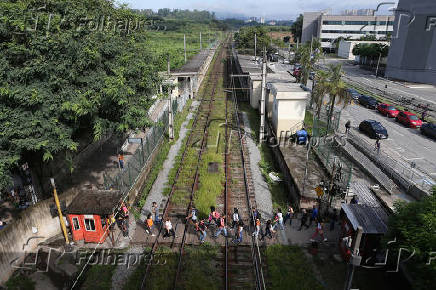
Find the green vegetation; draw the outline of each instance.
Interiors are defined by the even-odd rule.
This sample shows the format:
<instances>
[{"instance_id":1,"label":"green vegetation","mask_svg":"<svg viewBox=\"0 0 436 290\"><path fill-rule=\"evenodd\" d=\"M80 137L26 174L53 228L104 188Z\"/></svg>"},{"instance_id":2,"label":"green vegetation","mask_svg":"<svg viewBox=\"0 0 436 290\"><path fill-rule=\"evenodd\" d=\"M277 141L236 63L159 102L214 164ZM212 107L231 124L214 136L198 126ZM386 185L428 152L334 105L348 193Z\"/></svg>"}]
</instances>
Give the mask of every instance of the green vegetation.
<instances>
[{"instance_id":1,"label":"green vegetation","mask_svg":"<svg viewBox=\"0 0 436 290\"><path fill-rule=\"evenodd\" d=\"M80 289L90 289L103 290L110 289L112 284L112 277L113 273L116 268L116 265L93 265L87 270L83 278L83 282Z\"/></svg>"},{"instance_id":2,"label":"green vegetation","mask_svg":"<svg viewBox=\"0 0 436 290\"><path fill-rule=\"evenodd\" d=\"M360 43L355 45L352 51L353 55L357 55L361 57L366 57L373 60L377 60L380 57L387 57L389 51L389 47L387 44L377 43Z\"/></svg>"},{"instance_id":3,"label":"green vegetation","mask_svg":"<svg viewBox=\"0 0 436 290\"><path fill-rule=\"evenodd\" d=\"M19 274L13 276L9 278L9 280L5 283L6 289L17 290L31 290L35 289L35 285L36 283L31 280L28 276L28 275Z\"/></svg>"},{"instance_id":4,"label":"green vegetation","mask_svg":"<svg viewBox=\"0 0 436 290\"><path fill-rule=\"evenodd\" d=\"M297 17L296 21L292 24L291 29L292 34L293 34L294 40L295 42L298 38L299 42L301 42L302 31L303 19L303 15L301 14Z\"/></svg>"},{"instance_id":5,"label":"green vegetation","mask_svg":"<svg viewBox=\"0 0 436 290\"><path fill-rule=\"evenodd\" d=\"M262 174L268 184L269 189L271 193L272 197L273 208L275 209L280 208L284 211L286 209L288 204L289 204L288 195L286 188L282 182L275 182L267 175L271 172L279 173L279 176L281 176L280 171L281 171L274 160L272 149L264 143L259 148L261 155L261 160L259 164ZM253 134L254 141L258 142L259 138L258 137L260 125L260 119L258 113L247 103L238 103L239 110L246 113L250 124L249 124Z\"/></svg>"},{"instance_id":6,"label":"green vegetation","mask_svg":"<svg viewBox=\"0 0 436 290\"><path fill-rule=\"evenodd\" d=\"M10 170L26 160L40 177L47 175L55 163L63 162L71 170L75 170L70 162L82 144L87 144L102 137L109 132L124 133L130 130L143 129L151 124L146 113L154 101L151 96L156 94L162 81L157 72L166 70L168 56L174 69L184 64L183 35L187 37L188 59L199 50L199 31L203 33L204 48L220 37L221 24L217 22L207 13L190 13L178 11L170 15L170 19L159 18L156 26L166 26L166 31L158 31L150 24L154 16L134 12L123 5L115 5L114 1L96 0L62 0L36 1L18 0L0 2L1 19L0 24L0 68L0 94L2 101L0 108L0 188L7 187L10 182ZM116 20L137 28L129 30L125 29ZM100 22L103 14L105 18L104 27ZM193 15L202 15L198 20ZM192 16L193 19L179 19ZM209 20L202 22L204 16Z\"/></svg>"},{"instance_id":7,"label":"green vegetation","mask_svg":"<svg viewBox=\"0 0 436 290\"><path fill-rule=\"evenodd\" d=\"M262 55L264 47L266 48L268 52L272 51L271 42L272 40L268 33L268 30L263 26L251 26L249 27L242 27L239 31L235 33L234 38L237 48L241 50L241 49L247 51L245 53L254 54L255 34L257 40L256 51L257 55ZM282 42L281 40L278 41Z\"/></svg>"},{"instance_id":8,"label":"green vegetation","mask_svg":"<svg viewBox=\"0 0 436 290\"><path fill-rule=\"evenodd\" d=\"M413 278L413 289L429 289L436 284L436 263L427 264L431 256L435 249L436 241L436 187L433 187L433 194L415 202L405 203L407 202L400 202L396 204L394 213L389 220L389 232L385 241L390 241L395 238L396 242L391 245L396 251L401 248L409 250L409 253L416 251L411 260L406 263L407 267L410 271Z\"/></svg>"},{"instance_id":9,"label":"green vegetation","mask_svg":"<svg viewBox=\"0 0 436 290\"><path fill-rule=\"evenodd\" d=\"M182 271L181 271L177 289L196 289L200 290L205 289L223 289L221 275L217 275L217 269L217 256L220 250L220 246L215 246L205 243L200 247L185 246L185 256L183 260Z\"/></svg>"},{"instance_id":10,"label":"green vegetation","mask_svg":"<svg viewBox=\"0 0 436 290\"><path fill-rule=\"evenodd\" d=\"M312 269L312 265L305 256L302 249L296 246L273 245L268 247L266 251L267 257L268 273L270 285L268 289L290 289L309 290L324 289L316 279Z\"/></svg>"}]
</instances>

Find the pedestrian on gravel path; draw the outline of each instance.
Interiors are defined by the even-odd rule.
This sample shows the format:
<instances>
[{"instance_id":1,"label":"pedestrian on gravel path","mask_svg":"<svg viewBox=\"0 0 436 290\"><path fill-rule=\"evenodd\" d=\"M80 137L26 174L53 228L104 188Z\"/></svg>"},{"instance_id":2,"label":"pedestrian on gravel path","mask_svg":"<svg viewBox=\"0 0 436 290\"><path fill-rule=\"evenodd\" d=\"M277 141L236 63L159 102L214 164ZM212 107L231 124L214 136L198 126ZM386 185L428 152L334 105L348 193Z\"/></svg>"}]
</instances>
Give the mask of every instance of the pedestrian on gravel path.
<instances>
[{"instance_id":1,"label":"pedestrian on gravel path","mask_svg":"<svg viewBox=\"0 0 436 290\"><path fill-rule=\"evenodd\" d=\"M224 236L227 237L227 231L225 222L225 218L226 217L222 216L218 219L218 227L215 233L214 237L217 238L222 232Z\"/></svg>"},{"instance_id":2,"label":"pedestrian on gravel path","mask_svg":"<svg viewBox=\"0 0 436 290\"><path fill-rule=\"evenodd\" d=\"M148 234L152 236L154 236L156 235L152 233L153 222L152 215L153 214L149 213L145 222L146 228L147 235Z\"/></svg>"},{"instance_id":3,"label":"pedestrian on gravel path","mask_svg":"<svg viewBox=\"0 0 436 290\"><path fill-rule=\"evenodd\" d=\"M192 207L190 212L186 218L186 220L189 220L190 219L194 225L197 224L198 219L197 214L197 209L194 207Z\"/></svg>"},{"instance_id":4,"label":"pedestrian on gravel path","mask_svg":"<svg viewBox=\"0 0 436 290\"><path fill-rule=\"evenodd\" d=\"M234 208L234 212L232 216L232 224L231 228L234 229L234 227L238 224L240 219L239 215L238 210L237 208Z\"/></svg>"},{"instance_id":5,"label":"pedestrian on gravel path","mask_svg":"<svg viewBox=\"0 0 436 290\"><path fill-rule=\"evenodd\" d=\"M306 210L307 209L302 209L302 214L300 226L299 231L301 231L302 227L305 226L307 227L306 224L308 218L308 214Z\"/></svg>"},{"instance_id":6,"label":"pedestrian on gravel path","mask_svg":"<svg viewBox=\"0 0 436 290\"><path fill-rule=\"evenodd\" d=\"M275 232L272 225L271 220L268 220L265 227L265 231L266 232L262 233L260 240L263 240L265 236L269 236L270 239L272 239L272 234L275 233Z\"/></svg>"},{"instance_id":7,"label":"pedestrian on gravel path","mask_svg":"<svg viewBox=\"0 0 436 290\"><path fill-rule=\"evenodd\" d=\"M330 224L330 231L333 231L334 230L335 224L337 221L337 209L333 209L333 211L331 215Z\"/></svg>"},{"instance_id":8,"label":"pedestrian on gravel path","mask_svg":"<svg viewBox=\"0 0 436 290\"><path fill-rule=\"evenodd\" d=\"M209 215L209 224L213 221L215 225L218 225L218 221L220 217L220 215L216 210L214 206L211 206L210 209L211 211Z\"/></svg>"},{"instance_id":9,"label":"pedestrian on gravel path","mask_svg":"<svg viewBox=\"0 0 436 290\"><path fill-rule=\"evenodd\" d=\"M275 229L278 225L280 229L280 230L284 230L283 220L283 216L281 208L278 208L277 213L275 218L276 222L273 228Z\"/></svg>"},{"instance_id":10,"label":"pedestrian on gravel path","mask_svg":"<svg viewBox=\"0 0 436 290\"><path fill-rule=\"evenodd\" d=\"M256 219L259 218L260 218L260 214L258 210L254 207L252 209L252 214L253 220L251 220L251 223L254 227L254 224L253 224Z\"/></svg>"},{"instance_id":11,"label":"pedestrian on gravel path","mask_svg":"<svg viewBox=\"0 0 436 290\"><path fill-rule=\"evenodd\" d=\"M323 224L322 222L318 220L317 225L317 227L315 231L310 240L312 242L316 241L313 239L318 235L320 235L324 242L328 241L327 240L324 235Z\"/></svg>"},{"instance_id":12,"label":"pedestrian on gravel path","mask_svg":"<svg viewBox=\"0 0 436 290\"><path fill-rule=\"evenodd\" d=\"M236 239L232 241L233 243L238 244L242 243L243 235L243 223L241 220L238 225L238 229L236 235Z\"/></svg>"},{"instance_id":13,"label":"pedestrian on gravel path","mask_svg":"<svg viewBox=\"0 0 436 290\"><path fill-rule=\"evenodd\" d=\"M154 217L154 223L156 224L160 223L159 214L159 210L158 206L156 202L152 202L152 206L151 211Z\"/></svg>"},{"instance_id":14,"label":"pedestrian on gravel path","mask_svg":"<svg viewBox=\"0 0 436 290\"><path fill-rule=\"evenodd\" d=\"M346 128L345 133L346 134L348 134L351 127L351 123L350 120L348 120L345 125L345 130Z\"/></svg>"},{"instance_id":15,"label":"pedestrian on gravel path","mask_svg":"<svg viewBox=\"0 0 436 290\"><path fill-rule=\"evenodd\" d=\"M118 158L119 166L122 171L124 167L124 155L123 151L119 151Z\"/></svg>"},{"instance_id":16,"label":"pedestrian on gravel path","mask_svg":"<svg viewBox=\"0 0 436 290\"><path fill-rule=\"evenodd\" d=\"M311 226L312 222L317 220L318 216L319 216L318 209L316 206L317 205L313 205L312 212L310 218L309 225L305 227L308 228Z\"/></svg>"},{"instance_id":17,"label":"pedestrian on gravel path","mask_svg":"<svg viewBox=\"0 0 436 290\"><path fill-rule=\"evenodd\" d=\"M292 220L294 213L294 211L291 205L288 205L288 209L284 219L283 222L284 226L285 225L287 220L289 219L290 223L290 226L292 226Z\"/></svg>"}]
</instances>

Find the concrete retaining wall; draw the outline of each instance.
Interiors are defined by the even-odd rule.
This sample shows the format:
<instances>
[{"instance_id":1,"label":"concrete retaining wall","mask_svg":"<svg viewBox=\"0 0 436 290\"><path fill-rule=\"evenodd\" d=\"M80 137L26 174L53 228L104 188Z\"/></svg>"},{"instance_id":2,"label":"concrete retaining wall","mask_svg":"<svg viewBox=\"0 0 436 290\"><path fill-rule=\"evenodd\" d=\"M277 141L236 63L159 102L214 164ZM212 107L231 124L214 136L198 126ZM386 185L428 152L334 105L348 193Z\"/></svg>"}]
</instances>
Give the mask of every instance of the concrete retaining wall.
<instances>
[{"instance_id":1,"label":"concrete retaining wall","mask_svg":"<svg viewBox=\"0 0 436 290\"><path fill-rule=\"evenodd\" d=\"M58 217L52 218L49 209L50 204L54 204L54 199L52 198L40 202L28 208L24 211L20 213L19 217L11 224L2 230L0 232L0 283L3 284L15 270L14 265L18 265L20 260L24 256L25 252L31 252L36 249L37 245L41 242L50 237L60 234L61 230L59 219ZM74 189L59 196L61 202L64 201L68 205L79 191ZM16 263L10 263L19 257ZM32 231L36 229L36 234Z\"/></svg>"}]
</instances>

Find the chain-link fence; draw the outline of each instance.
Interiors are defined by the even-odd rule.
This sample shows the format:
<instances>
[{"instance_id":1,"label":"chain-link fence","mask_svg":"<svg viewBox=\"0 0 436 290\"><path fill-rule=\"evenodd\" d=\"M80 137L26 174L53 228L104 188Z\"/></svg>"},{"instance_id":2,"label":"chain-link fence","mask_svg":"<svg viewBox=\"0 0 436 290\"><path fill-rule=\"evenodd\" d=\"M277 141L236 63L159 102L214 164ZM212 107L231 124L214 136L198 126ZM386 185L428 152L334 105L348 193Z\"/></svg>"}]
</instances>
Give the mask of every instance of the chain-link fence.
<instances>
[{"instance_id":1,"label":"chain-link fence","mask_svg":"<svg viewBox=\"0 0 436 290\"><path fill-rule=\"evenodd\" d=\"M104 177L104 187L107 189L117 189L125 192L130 189L133 184L134 184L142 169L148 162L156 149L168 132L168 101L163 107L161 113L159 113L157 120L153 126L147 130L144 138L131 138L134 142L139 144L139 145L130 158L125 162L123 170L118 171L118 173L112 175L106 171L103 175ZM172 101L172 108L175 116L182 110L186 103L189 96L186 94Z\"/></svg>"},{"instance_id":2,"label":"chain-link fence","mask_svg":"<svg viewBox=\"0 0 436 290\"><path fill-rule=\"evenodd\" d=\"M374 149L374 144L372 144L355 134L351 132L348 136L348 141L361 151L385 172L390 177L400 183L402 187L408 190L413 185L422 190L430 194L432 187L436 185L436 182L429 176L408 164L398 159L392 157L383 150L378 151Z\"/></svg>"}]
</instances>

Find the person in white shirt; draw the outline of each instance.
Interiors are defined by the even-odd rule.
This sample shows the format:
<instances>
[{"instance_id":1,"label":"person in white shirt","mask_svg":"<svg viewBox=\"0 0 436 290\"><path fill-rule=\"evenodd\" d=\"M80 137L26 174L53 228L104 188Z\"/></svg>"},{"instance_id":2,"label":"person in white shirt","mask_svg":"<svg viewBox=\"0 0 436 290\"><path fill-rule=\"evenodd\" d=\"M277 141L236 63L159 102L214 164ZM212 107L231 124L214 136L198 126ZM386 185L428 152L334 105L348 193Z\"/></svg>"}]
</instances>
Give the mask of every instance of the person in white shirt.
<instances>
[{"instance_id":1,"label":"person in white shirt","mask_svg":"<svg viewBox=\"0 0 436 290\"><path fill-rule=\"evenodd\" d=\"M172 227L172 224L169 218L167 218L164 224L165 233L164 233L163 237L165 238L171 236L175 236L175 233Z\"/></svg>"},{"instance_id":2,"label":"person in white shirt","mask_svg":"<svg viewBox=\"0 0 436 290\"><path fill-rule=\"evenodd\" d=\"M233 230L235 226L238 225L240 219L239 215L238 210L237 208L234 208L234 212L232 216L232 228Z\"/></svg>"},{"instance_id":3,"label":"person in white shirt","mask_svg":"<svg viewBox=\"0 0 436 290\"><path fill-rule=\"evenodd\" d=\"M278 208L278 211L276 215L277 219L277 223L274 225L274 229L279 225L281 230L284 230L283 219L283 215L281 209L282 208Z\"/></svg>"}]
</instances>

